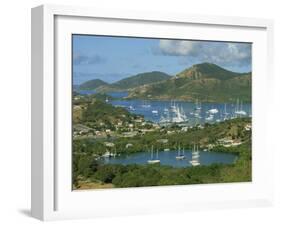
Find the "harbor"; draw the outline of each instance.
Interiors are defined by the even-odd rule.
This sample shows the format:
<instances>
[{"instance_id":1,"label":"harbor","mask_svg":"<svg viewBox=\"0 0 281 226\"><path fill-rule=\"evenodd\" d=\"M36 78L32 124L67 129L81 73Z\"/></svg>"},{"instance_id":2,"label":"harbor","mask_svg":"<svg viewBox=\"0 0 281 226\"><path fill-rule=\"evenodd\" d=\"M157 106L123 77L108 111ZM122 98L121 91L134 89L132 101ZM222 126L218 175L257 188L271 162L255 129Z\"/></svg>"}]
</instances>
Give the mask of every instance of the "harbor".
<instances>
[{"instance_id":1,"label":"harbor","mask_svg":"<svg viewBox=\"0 0 281 226\"><path fill-rule=\"evenodd\" d=\"M144 165L151 164L160 164L164 166L170 166L178 168L185 167L189 167L201 165L204 166L204 165L219 164L233 164L238 156L232 153L227 153L212 151L213 152L200 150L201 151L184 150L184 156L181 160L177 158L178 154L178 150L172 150L170 151L158 151L157 155L156 150L152 157L150 151L137 152L139 153L125 154L114 157L109 157L103 158L104 163L109 164L123 164L121 165L138 164Z\"/></svg>"},{"instance_id":2,"label":"harbor","mask_svg":"<svg viewBox=\"0 0 281 226\"><path fill-rule=\"evenodd\" d=\"M206 123L214 123L236 118L247 117L252 117L252 107L251 103L245 103L237 98L232 103L206 103L195 100L194 102L178 100L172 100L168 101L164 100L154 100L132 99L126 99L128 92L110 92L105 95L111 96L113 99L106 102L117 107L123 107L132 113L144 116L145 120L160 124L162 126L169 125L175 123L189 126L193 126L198 124L202 125ZM96 92L89 90L77 90L82 95L90 95Z\"/></svg>"}]
</instances>

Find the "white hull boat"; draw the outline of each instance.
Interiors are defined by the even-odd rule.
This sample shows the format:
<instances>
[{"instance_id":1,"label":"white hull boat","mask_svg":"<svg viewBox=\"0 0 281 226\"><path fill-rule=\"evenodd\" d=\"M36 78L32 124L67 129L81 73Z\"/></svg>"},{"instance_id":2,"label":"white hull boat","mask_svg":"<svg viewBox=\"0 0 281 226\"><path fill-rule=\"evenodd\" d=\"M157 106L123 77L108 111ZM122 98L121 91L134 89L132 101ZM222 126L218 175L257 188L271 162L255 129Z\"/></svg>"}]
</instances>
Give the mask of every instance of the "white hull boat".
<instances>
[{"instance_id":1,"label":"white hull boat","mask_svg":"<svg viewBox=\"0 0 281 226\"><path fill-rule=\"evenodd\" d=\"M181 156L176 156L177 161L178 160L182 160L185 159L185 156L183 155L179 155Z\"/></svg>"},{"instance_id":2,"label":"white hull boat","mask_svg":"<svg viewBox=\"0 0 281 226\"><path fill-rule=\"evenodd\" d=\"M193 160L189 161L192 166L198 166L200 165L199 158L200 156L199 151L197 146L197 150L194 144L194 149L192 151L192 159Z\"/></svg>"},{"instance_id":3,"label":"white hull boat","mask_svg":"<svg viewBox=\"0 0 281 226\"><path fill-rule=\"evenodd\" d=\"M148 160L148 162L147 160L148 164L153 164L160 163L160 160Z\"/></svg>"},{"instance_id":4,"label":"white hull boat","mask_svg":"<svg viewBox=\"0 0 281 226\"><path fill-rule=\"evenodd\" d=\"M160 160L158 158L158 151L157 149L156 155L156 159L153 159L153 147L152 145L151 154L151 159L146 162L149 164L153 164L160 163Z\"/></svg>"}]
</instances>

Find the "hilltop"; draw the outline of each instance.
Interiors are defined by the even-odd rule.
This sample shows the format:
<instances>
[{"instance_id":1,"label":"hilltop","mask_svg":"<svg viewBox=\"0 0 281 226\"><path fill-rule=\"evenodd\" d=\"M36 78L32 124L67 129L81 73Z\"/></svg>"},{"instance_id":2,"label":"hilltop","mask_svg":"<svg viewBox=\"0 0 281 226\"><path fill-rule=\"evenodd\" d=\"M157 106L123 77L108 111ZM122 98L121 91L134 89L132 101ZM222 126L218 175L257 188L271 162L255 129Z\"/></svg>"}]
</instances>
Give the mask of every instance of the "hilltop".
<instances>
[{"instance_id":1,"label":"hilltop","mask_svg":"<svg viewBox=\"0 0 281 226\"><path fill-rule=\"evenodd\" d=\"M92 79L94 80L90 80L85 82L81 84L78 88L82 90L94 90L101 86L104 86L109 84L100 79Z\"/></svg>"},{"instance_id":2,"label":"hilltop","mask_svg":"<svg viewBox=\"0 0 281 226\"><path fill-rule=\"evenodd\" d=\"M140 86L130 91L129 98L159 99L172 99L192 101L197 100L204 102L233 102L238 98L245 102L251 102L251 73L238 73L230 71L211 63L201 63L184 70L176 75L166 80L157 83L144 86Z\"/></svg>"},{"instance_id":3,"label":"hilltop","mask_svg":"<svg viewBox=\"0 0 281 226\"><path fill-rule=\"evenodd\" d=\"M135 75L131 76L123 79L111 84L106 84L97 88L98 93L99 92L118 91L123 91L127 90L144 85L148 85L154 83L160 82L168 79L172 77L167 74L159 71L153 71L151 72L142 73Z\"/></svg>"},{"instance_id":4,"label":"hilltop","mask_svg":"<svg viewBox=\"0 0 281 226\"><path fill-rule=\"evenodd\" d=\"M93 99L91 105L90 103L84 111L83 110L82 118L82 122L92 122L97 123L97 124L101 122L112 125L117 124L117 122L121 121L130 120L130 118L134 116L131 114L125 109L121 107L115 107L102 101L97 99Z\"/></svg>"},{"instance_id":5,"label":"hilltop","mask_svg":"<svg viewBox=\"0 0 281 226\"><path fill-rule=\"evenodd\" d=\"M159 71L155 71L151 72L148 72L135 75L121 80L113 84L113 86L115 86L121 89L125 89L137 87L143 85L145 85L162 81L169 79L170 77L172 77L167 74Z\"/></svg>"}]
</instances>

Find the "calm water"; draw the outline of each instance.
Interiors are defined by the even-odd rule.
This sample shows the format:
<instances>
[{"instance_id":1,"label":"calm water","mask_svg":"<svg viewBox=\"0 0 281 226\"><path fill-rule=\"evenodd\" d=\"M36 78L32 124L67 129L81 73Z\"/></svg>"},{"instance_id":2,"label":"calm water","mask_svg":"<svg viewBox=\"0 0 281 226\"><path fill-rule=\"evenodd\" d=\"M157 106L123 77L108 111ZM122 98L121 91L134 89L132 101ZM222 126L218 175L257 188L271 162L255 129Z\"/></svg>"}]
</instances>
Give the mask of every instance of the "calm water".
<instances>
[{"instance_id":1,"label":"calm water","mask_svg":"<svg viewBox=\"0 0 281 226\"><path fill-rule=\"evenodd\" d=\"M172 104L181 109L181 112L185 114L190 125L199 124L220 122L221 121L235 117L235 110L238 108L236 103L231 104L219 103L200 103L201 110L195 111L196 104L192 102L180 101L173 102L169 101L149 101L136 99L130 100L123 100L122 98L127 96L129 94L126 92L111 92L107 94L117 99L108 102L113 105L123 107L133 113L143 115L145 119L157 123L161 121L161 118L170 119L174 116L170 108ZM247 114L239 117L251 117L251 104L239 103L239 110L242 110ZM78 90L79 93L86 95L94 94L96 91L88 90ZM208 117L210 116L209 109L217 109L218 113L212 114L212 118Z\"/></svg>"},{"instance_id":2,"label":"calm water","mask_svg":"<svg viewBox=\"0 0 281 226\"><path fill-rule=\"evenodd\" d=\"M139 152L141 153L136 153L127 155L123 155L113 158L114 157L104 159L105 163L112 164L121 164L125 165L132 164L148 164L147 161L151 159L151 154L148 152ZM200 151L200 155L199 162L200 160L200 165L208 165L216 163L230 164L234 162L237 157L237 155L230 153L213 152L208 152ZM163 165L167 165L175 167L187 167L192 165L188 162L191 160L192 156L192 152L190 151L185 151L184 156L185 154L186 158L182 160L176 160L176 157L178 153L177 151L168 151L166 152L162 151L158 153L158 159L162 162L159 164Z\"/></svg>"},{"instance_id":3,"label":"calm water","mask_svg":"<svg viewBox=\"0 0 281 226\"><path fill-rule=\"evenodd\" d=\"M201 109L200 111L195 111L196 104L194 103L183 101L177 101L171 105L175 105L181 109L181 110L186 116L188 120L191 125L196 123L202 124L207 122L212 123L222 121L226 119L229 119L235 116L234 112L237 108L237 104L213 103L200 103ZM155 122L160 122L161 118L169 118L173 117L173 113L170 111L171 101L154 101L132 100L114 100L109 102L115 106L120 106L125 108L131 112L137 114L143 115L145 119ZM251 117L251 104L242 104L242 109L247 114L242 117ZM211 109L217 109L219 113L212 114L214 118L209 118L210 114L208 111ZM239 110L241 110L241 104L239 104ZM143 107L144 104L147 107Z\"/></svg>"}]
</instances>

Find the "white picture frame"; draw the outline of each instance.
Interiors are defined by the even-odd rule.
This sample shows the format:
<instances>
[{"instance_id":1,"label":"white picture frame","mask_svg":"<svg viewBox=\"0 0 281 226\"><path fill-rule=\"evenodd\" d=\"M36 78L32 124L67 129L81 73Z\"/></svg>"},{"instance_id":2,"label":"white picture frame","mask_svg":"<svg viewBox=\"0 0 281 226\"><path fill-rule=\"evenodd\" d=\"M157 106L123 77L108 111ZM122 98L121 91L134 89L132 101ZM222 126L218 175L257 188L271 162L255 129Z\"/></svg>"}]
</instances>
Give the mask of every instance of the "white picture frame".
<instances>
[{"instance_id":1,"label":"white picture frame","mask_svg":"<svg viewBox=\"0 0 281 226\"><path fill-rule=\"evenodd\" d=\"M42 220L49 220L138 214L193 210L200 209L246 207L271 205L273 201L273 184L272 177L267 176L273 172L272 160L273 152L269 147L266 138L267 132L266 128L267 108L264 101L268 98L272 89L273 47L273 24L271 20L234 17L171 14L147 12L130 12L103 10L79 7L48 5L44 5L32 9L32 187L32 216ZM207 39L253 42L253 96L254 103L253 108L253 181L248 183L174 186L147 188L113 189L80 192L72 191L69 181L71 177L71 152L69 116L71 111L69 94L71 90L71 68L68 64L71 60L71 48L69 40L72 33L92 33L94 26L96 33L141 36L146 36L145 32L152 31L152 37L175 37L176 33L182 38L186 38L187 33L179 34L179 26L184 29L189 28L193 32L191 39ZM62 128L66 130L66 135L61 135ZM264 149L268 155L263 156Z\"/></svg>"}]
</instances>

